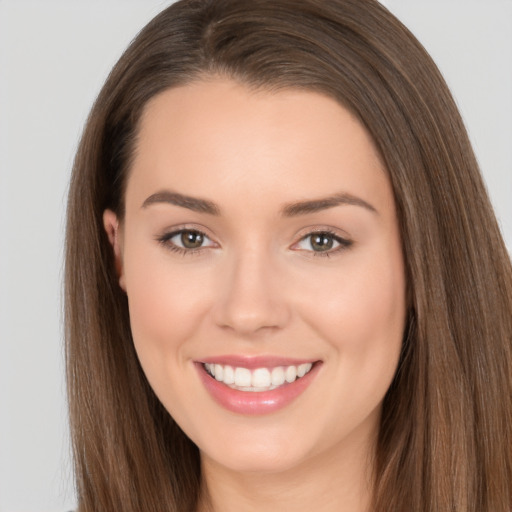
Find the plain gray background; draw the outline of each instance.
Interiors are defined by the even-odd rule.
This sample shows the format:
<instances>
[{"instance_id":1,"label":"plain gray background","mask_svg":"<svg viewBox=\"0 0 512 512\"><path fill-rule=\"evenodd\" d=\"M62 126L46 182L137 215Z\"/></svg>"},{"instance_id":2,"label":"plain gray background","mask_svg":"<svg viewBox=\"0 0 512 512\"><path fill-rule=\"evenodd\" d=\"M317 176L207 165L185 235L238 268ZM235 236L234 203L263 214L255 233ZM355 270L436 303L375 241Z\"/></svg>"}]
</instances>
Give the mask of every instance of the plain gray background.
<instances>
[{"instance_id":1,"label":"plain gray background","mask_svg":"<svg viewBox=\"0 0 512 512\"><path fill-rule=\"evenodd\" d=\"M63 233L67 183L73 156L86 115L109 70L131 39L145 23L171 1L156 0L0 0L0 512L62 512L73 507L74 501L67 431L62 358L61 290ZM452 89L465 119L509 248L512 241L512 0L389 0L383 1L418 37L436 60Z\"/></svg>"}]
</instances>

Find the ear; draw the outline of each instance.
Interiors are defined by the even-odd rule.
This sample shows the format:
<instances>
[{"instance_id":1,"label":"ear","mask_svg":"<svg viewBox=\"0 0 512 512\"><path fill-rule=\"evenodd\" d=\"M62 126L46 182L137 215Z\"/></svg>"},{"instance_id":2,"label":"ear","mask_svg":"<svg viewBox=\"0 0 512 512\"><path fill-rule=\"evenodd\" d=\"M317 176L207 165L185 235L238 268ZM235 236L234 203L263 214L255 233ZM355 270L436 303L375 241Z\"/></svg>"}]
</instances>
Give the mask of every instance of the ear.
<instances>
[{"instance_id":1,"label":"ear","mask_svg":"<svg viewBox=\"0 0 512 512\"><path fill-rule=\"evenodd\" d=\"M109 241L112 246L114 254L116 272L119 279L119 286L126 292L123 262L122 263L121 243L119 237L119 222L116 214L112 210L106 209L103 214L103 220L104 228L108 236Z\"/></svg>"}]
</instances>

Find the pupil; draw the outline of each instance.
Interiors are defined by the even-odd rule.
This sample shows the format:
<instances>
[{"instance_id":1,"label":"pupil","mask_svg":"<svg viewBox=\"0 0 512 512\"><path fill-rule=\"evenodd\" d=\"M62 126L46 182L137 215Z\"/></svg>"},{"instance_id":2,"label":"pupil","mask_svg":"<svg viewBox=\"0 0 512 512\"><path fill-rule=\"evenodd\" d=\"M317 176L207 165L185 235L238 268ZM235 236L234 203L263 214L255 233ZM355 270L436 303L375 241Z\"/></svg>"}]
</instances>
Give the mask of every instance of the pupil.
<instances>
[{"instance_id":1,"label":"pupil","mask_svg":"<svg viewBox=\"0 0 512 512\"><path fill-rule=\"evenodd\" d=\"M202 245L203 241L203 235L196 232L189 231L181 233L181 239L182 243L185 248L189 248L191 249L198 248Z\"/></svg>"},{"instance_id":2,"label":"pupil","mask_svg":"<svg viewBox=\"0 0 512 512\"><path fill-rule=\"evenodd\" d=\"M333 245L333 239L331 235L325 233L321 233L313 236L311 242L312 248L316 251L325 251L331 249Z\"/></svg>"}]
</instances>

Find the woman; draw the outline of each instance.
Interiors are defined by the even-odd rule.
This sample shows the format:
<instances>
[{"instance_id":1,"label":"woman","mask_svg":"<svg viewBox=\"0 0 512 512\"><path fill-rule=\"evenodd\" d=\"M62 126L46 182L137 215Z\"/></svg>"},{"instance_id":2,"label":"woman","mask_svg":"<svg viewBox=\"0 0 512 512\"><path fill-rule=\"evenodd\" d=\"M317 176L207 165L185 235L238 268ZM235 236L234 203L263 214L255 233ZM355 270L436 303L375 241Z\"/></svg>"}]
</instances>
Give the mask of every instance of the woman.
<instances>
[{"instance_id":1,"label":"woman","mask_svg":"<svg viewBox=\"0 0 512 512\"><path fill-rule=\"evenodd\" d=\"M435 65L414 37L376 1L258 0L179 1L156 17L137 37L111 73L91 113L76 158L69 198L66 264L67 357L71 423L80 510L304 510L413 510L506 512L512 507L512 478L512 270L463 125L453 101Z\"/></svg>"}]
</instances>

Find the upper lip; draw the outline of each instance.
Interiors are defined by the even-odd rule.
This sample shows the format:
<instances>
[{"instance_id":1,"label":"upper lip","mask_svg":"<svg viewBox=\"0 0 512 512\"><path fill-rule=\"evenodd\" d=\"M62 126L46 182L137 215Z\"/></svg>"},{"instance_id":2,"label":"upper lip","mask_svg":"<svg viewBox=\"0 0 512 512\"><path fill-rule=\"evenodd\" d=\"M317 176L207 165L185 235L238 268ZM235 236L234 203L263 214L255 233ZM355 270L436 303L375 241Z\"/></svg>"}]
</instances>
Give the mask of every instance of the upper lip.
<instances>
[{"instance_id":1,"label":"upper lip","mask_svg":"<svg viewBox=\"0 0 512 512\"><path fill-rule=\"evenodd\" d=\"M295 366L306 363L314 363L319 360L312 358L293 358L274 355L249 356L245 355L220 355L218 356L207 357L196 361L202 363L226 365L229 365L233 367L241 367L249 369L266 368L272 368L280 366Z\"/></svg>"}]
</instances>

